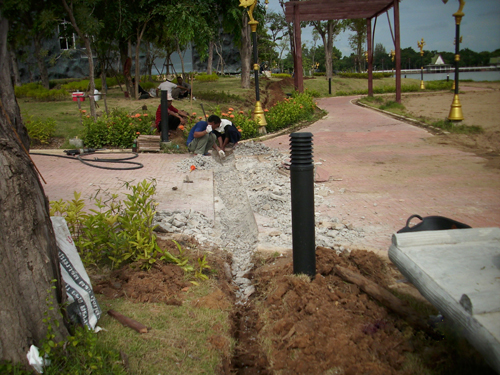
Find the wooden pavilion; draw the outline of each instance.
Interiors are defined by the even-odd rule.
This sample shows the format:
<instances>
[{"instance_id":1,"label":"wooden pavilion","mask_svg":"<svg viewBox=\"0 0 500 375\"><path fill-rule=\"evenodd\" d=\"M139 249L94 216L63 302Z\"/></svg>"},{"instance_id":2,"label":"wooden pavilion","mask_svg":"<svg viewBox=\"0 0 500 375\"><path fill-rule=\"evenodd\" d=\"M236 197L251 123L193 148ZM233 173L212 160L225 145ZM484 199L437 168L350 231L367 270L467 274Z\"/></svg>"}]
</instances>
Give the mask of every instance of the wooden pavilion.
<instances>
[{"instance_id":1,"label":"wooden pavilion","mask_svg":"<svg viewBox=\"0 0 500 375\"><path fill-rule=\"evenodd\" d=\"M294 58L294 65L295 69L294 80L296 90L304 92L303 79L302 62L301 37L300 21L316 21L338 19L367 19L368 68L368 92L369 96L373 96L373 38L377 17L383 13L388 12L390 8L394 8L394 36L396 76L396 101L401 104L401 65L400 42L399 3L400 0L309 0L303 1L291 0L285 3L286 9L285 14L287 22L293 22L294 26L295 53ZM374 26L372 35L372 19L375 18Z\"/></svg>"}]
</instances>

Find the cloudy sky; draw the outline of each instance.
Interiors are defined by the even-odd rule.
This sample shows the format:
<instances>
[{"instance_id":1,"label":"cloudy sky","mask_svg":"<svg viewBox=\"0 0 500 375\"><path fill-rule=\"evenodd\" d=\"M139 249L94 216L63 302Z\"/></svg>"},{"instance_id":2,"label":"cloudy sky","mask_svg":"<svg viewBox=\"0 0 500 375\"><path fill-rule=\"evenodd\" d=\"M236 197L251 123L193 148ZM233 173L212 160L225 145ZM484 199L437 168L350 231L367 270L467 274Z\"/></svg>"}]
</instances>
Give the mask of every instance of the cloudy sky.
<instances>
[{"instance_id":1,"label":"cloudy sky","mask_svg":"<svg viewBox=\"0 0 500 375\"><path fill-rule=\"evenodd\" d=\"M453 14L459 9L459 1L449 0L446 5L440 0L401 0L400 5L400 16L401 48L411 47L418 52L417 42L424 38L426 44L424 50L432 50L454 52L455 24ZM460 33L464 37L460 48L468 48L476 52L487 51L493 51L500 48L500 0L467 0L463 11L465 15L462 20ZM394 48L386 14L378 17L375 34L375 43L382 43L388 51ZM348 44L348 32L338 36L334 44L345 55L350 55L352 51ZM302 42L312 47L312 28L302 30ZM269 10L282 13L278 0L269 0ZM389 12L392 27L394 28L393 15L393 8Z\"/></svg>"}]
</instances>

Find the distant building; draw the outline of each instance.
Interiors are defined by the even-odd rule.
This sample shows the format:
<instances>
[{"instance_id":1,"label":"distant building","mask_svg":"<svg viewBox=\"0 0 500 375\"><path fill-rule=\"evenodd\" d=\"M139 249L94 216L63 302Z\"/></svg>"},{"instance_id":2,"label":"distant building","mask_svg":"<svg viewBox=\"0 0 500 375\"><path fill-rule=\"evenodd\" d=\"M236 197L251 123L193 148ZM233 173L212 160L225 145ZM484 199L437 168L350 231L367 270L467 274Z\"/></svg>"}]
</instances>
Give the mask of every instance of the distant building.
<instances>
[{"instance_id":1,"label":"distant building","mask_svg":"<svg viewBox=\"0 0 500 375\"><path fill-rule=\"evenodd\" d=\"M448 71L452 68L452 64L446 64L441 55L438 54L433 57L430 64L425 66L427 72L429 73L440 72L444 72Z\"/></svg>"},{"instance_id":2,"label":"distant building","mask_svg":"<svg viewBox=\"0 0 500 375\"><path fill-rule=\"evenodd\" d=\"M50 80L65 78L83 78L88 77L88 58L84 51L77 35L72 32L68 22L64 21L57 27L52 38L43 41L43 49L46 53L45 62ZM220 43L214 52L213 71L220 73L238 73L241 69L240 55L238 49L234 45L232 35L223 34ZM40 80L40 73L34 57L34 46L20 48L16 53L21 83L36 82ZM207 68L207 60L201 61L200 56L194 48L189 47L183 52L184 72L205 72ZM169 74L179 75L182 71L181 60L177 52L170 55ZM156 58L153 63L152 70L153 75L165 74L167 61L163 58ZM145 49L141 48L140 57L140 75L146 74L146 54ZM122 72L121 64L117 56L112 65L117 74ZM96 79L100 67L94 54L94 64L96 68ZM145 47L145 41L140 46Z\"/></svg>"}]
</instances>

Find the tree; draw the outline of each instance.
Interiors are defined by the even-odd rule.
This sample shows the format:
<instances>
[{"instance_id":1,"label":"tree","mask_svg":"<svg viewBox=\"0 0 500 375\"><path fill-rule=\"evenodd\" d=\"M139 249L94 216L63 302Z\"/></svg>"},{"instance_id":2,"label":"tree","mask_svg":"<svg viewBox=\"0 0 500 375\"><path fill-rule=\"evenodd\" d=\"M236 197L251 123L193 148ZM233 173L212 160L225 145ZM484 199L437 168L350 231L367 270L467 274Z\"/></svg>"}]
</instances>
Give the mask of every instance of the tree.
<instances>
[{"instance_id":1,"label":"tree","mask_svg":"<svg viewBox=\"0 0 500 375\"><path fill-rule=\"evenodd\" d=\"M364 53L363 46L366 41L367 33L366 19L352 19L347 21L347 27L355 33L349 36L349 42L350 46L353 50L355 55L355 60L359 69L356 69L361 72L364 65L365 58Z\"/></svg>"},{"instance_id":2,"label":"tree","mask_svg":"<svg viewBox=\"0 0 500 375\"><path fill-rule=\"evenodd\" d=\"M48 202L38 177L27 153L27 134L21 119L9 73L10 68L6 42L8 27L8 21L0 15L0 219L2 223L0 227L0 289L0 359L27 364L26 355L31 344L40 345L47 334L47 325L42 322L45 311L58 341L69 334L58 309L48 310L47 300L52 300L56 306L63 302L64 290L61 279L55 238L49 215Z\"/></svg>"},{"instance_id":3,"label":"tree","mask_svg":"<svg viewBox=\"0 0 500 375\"><path fill-rule=\"evenodd\" d=\"M47 65L45 61L47 53L42 46L44 40L54 36L54 30L58 23L57 16L60 11L54 1L14 0L5 0L2 5L2 13L11 22L11 39L17 39L18 43L27 45L32 42L34 47L34 55L39 70L41 83L47 89L49 89L49 81Z\"/></svg>"},{"instance_id":4,"label":"tree","mask_svg":"<svg viewBox=\"0 0 500 375\"><path fill-rule=\"evenodd\" d=\"M377 43L375 46L374 53L373 57L374 56L373 60L374 70L383 70L384 67L384 61L387 62L388 60L388 54L386 49L382 43ZM386 66L388 66L388 64L385 65Z\"/></svg>"},{"instance_id":5,"label":"tree","mask_svg":"<svg viewBox=\"0 0 500 375\"><path fill-rule=\"evenodd\" d=\"M327 79L332 78L333 68L332 60L333 58L333 43L335 38L345 27L345 23L340 20L330 20L326 21L313 21L310 23L321 37L324 47L326 60L325 63L326 75Z\"/></svg>"},{"instance_id":6,"label":"tree","mask_svg":"<svg viewBox=\"0 0 500 375\"><path fill-rule=\"evenodd\" d=\"M89 65L89 91L91 95L94 95L95 87L93 54L90 41L93 35L97 34L101 26L93 16L93 8L98 4L99 0L88 1L76 0L70 0L68 5L67 0L62 0L62 3L68 15L72 25L79 37L84 43L85 51L84 51L87 56ZM90 110L91 116L95 119L97 119L95 102L92 97L89 101L90 105Z\"/></svg>"}]
</instances>

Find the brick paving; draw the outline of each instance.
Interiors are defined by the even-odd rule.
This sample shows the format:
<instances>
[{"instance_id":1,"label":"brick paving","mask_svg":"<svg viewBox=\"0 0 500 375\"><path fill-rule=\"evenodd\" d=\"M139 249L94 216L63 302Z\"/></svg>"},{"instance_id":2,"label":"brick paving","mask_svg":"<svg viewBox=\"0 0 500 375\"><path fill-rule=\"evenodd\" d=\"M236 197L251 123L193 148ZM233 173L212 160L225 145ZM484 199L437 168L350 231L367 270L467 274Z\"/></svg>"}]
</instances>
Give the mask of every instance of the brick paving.
<instances>
[{"instance_id":1,"label":"brick paving","mask_svg":"<svg viewBox=\"0 0 500 375\"><path fill-rule=\"evenodd\" d=\"M336 207L328 207L324 204L316 209L317 213L325 214L345 220L365 230L366 237L358 244L385 255L389 247L392 233L402 228L410 215L417 214L424 216L437 215L449 217L475 227L485 227L500 226L500 171L486 167L486 160L471 153L461 151L449 146L430 145L425 140L434 136L423 129L398 120L381 113L352 104L353 96L319 99L318 106L328 112L327 116L301 131L313 133L314 161L320 162L323 175L326 170L332 180L323 183L335 192L325 201ZM268 146L279 148L285 152L289 151L289 135L283 135L263 142Z\"/></svg>"},{"instance_id":2,"label":"brick paving","mask_svg":"<svg viewBox=\"0 0 500 375\"><path fill-rule=\"evenodd\" d=\"M42 184L49 200L73 200L74 191L82 193L82 198L86 199L89 208L93 205L87 199L99 189L119 194L121 199L125 198L127 190L124 186L124 182L131 182L135 184L145 179L155 179L157 184L157 193L155 198L158 203L157 210L195 209L213 220L214 216L213 187L213 176L212 171L196 170L186 173L177 172L177 163L191 155L140 153L138 158L132 160L143 164L144 168L133 170L109 170L90 167L77 160L72 160L49 156L31 155L47 184ZM109 164L110 167L122 168L122 165ZM186 175L193 183L185 183ZM65 155L60 151L51 151L59 155ZM34 149L33 153L39 153L44 151ZM112 156L98 155L103 159Z\"/></svg>"}]
</instances>

